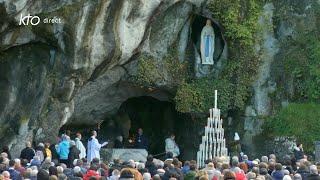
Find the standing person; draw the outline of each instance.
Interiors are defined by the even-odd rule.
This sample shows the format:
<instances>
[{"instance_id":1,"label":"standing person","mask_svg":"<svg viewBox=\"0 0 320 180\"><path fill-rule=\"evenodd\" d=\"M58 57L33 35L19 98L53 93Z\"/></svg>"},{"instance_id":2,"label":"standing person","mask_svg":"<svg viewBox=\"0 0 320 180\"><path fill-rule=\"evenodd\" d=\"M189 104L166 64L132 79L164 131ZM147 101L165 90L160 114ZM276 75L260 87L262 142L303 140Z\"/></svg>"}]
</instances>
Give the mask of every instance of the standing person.
<instances>
[{"instance_id":1,"label":"standing person","mask_svg":"<svg viewBox=\"0 0 320 180\"><path fill-rule=\"evenodd\" d=\"M177 145L175 141L175 135L173 134L171 134L170 137L165 140L165 149L166 153L171 152L173 155L173 157L176 157L180 155L180 151L178 146Z\"/></svg>"},{"instance_id":2,"label":"standing person","mask_svg":"<svg viewBox=\"0 0 320 180\"><path fill-rule=\"evenodd\" d=\"M57 150L58 155L59 153L59 159L60 163L63 163L67 165L68 163L68 157L70 145L68 139L69 138L65 135L63 135L62 138L62 140L59 144Z\"/></svg>"},{"instance_id":3,"label":"standing person","mask_svg":"<svg viewBox=\"0 0 320 180\"><path fill-rule=\"evenodd\" d=\"M20 158L23 159L27 159L28 161L29 162L30 162L31 158L32 160L35 155L35 152L31 145L31 143L32 142L28 141L26 143L26 148L25 148L21 151Z\"/></svg>"},{"instance_id":4,"label":"standing person","mask_svg":"<svg viewBox=\"0 0 320 180\"><path fill-rule=\"evenodd\" d=\"M69 167L73 167L73 162L75 159L79 159L79 156L81 152L80 151L76 146L76 145L75 141L71 141L70 144L70 150L68 156L68 165Z\"/></svg>"},{"instance_id":5,"label":"standing person","mask_svg":"<svg viewBox=\"0 0 320 180\"><path fill-rule=\"evenodd\" d=\"M6 153L9 160L10 159L11 161L11 154L9 150L9 147L8 146L4 146L2 150L2 152Z\"/></svg>"},{"instance_id":6,"label":"standing person","mask_svg":"<svg viewBox=\"0 0 320 180\"><path fill-rule=\"evenodd\" d=\"M120 134L120 136L117 136L114 143L114 148L116 148L120 149L124 148L123 142L123 138Z\"/></svg>"},{"instance_id":7,"label":"standing person","mask_svg":"<svg viewBox=\"0 0 320 180\"><path fill-rule=\"evenodd\" d=\"M39 157L41 162L44 162L42 161L46 158L45 155L45 147L43 143L39 143L35 150L36 152L36 156L38 156Z\"/></svg>"},{"instance_id":8,"label":"standing person","mask_svg":"<svg viewBox=\"0 0 320 180\"><path fill-rule=\"evenodd\" d=\"M299 143L298 142L296 147L294 147L294 154L296 161L298 161L304 158L304 156L303 145Z\"/></svg>"},{"instance_id":9,"label":"standing person","mask_svg":"<svg viewBox=\"0 0 320 180\"><path fill-rule=\"evenodd\" d=\"M143 130L144 129L140 128L139 127L138 132L135 139L135 148L140 149L144 149L148 150L148 139L144 136L143 131Z\"/></svg>"},{"instance_id":10,"label":"standing person","mask_svg":"<svg viewBox=\"0 0 320 180\"><path fill-rule=\"evenodd\" d=\"M45 153L45 157L50 157L51 160L52 158L52 153L50 149L50 143L46 142L48 143L45 143L45 147L44 151Z\"/></svg>"},{"instance_id":11,"label":"standing person","mask_svg":"<svg viewBox=\"0 0 320 180\"><path fill-rule=\"evenodd\" d=\"M82 138L81 132L80 134L79 131L76 135L75 141L76 145L76 146L80 151L80 153L79 158L82 159L86 157L86 150L81 140Z\"/></svg>"},{"instance_id":12,"label":"standing person","mask_svg":"<svg viewBox=\"0 0 320 180\"><path fill-rule=\"evenodd\" d=\"M105 143L100 144L96 138L97 137L97 133L96 131L92 131L91 134L92 135L90 139L88 140L87 155L87 161L90 162L95 158L101 159L100 158L100 154L99 152L101 148L102 147L108 144L108 142L103 142Z\"/></svg>"}]
</instances>

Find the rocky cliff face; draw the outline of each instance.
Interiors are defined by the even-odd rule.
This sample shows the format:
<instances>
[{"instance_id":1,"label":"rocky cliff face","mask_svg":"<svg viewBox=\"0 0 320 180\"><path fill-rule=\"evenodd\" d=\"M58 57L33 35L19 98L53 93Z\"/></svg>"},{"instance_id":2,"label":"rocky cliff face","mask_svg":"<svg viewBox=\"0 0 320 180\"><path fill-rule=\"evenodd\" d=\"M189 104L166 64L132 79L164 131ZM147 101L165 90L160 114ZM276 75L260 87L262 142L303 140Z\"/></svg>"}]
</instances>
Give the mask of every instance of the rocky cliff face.
<instances>
[{"instance_id":1,"label":"rocky cliff face","mask_svg":"<svg viewBox=\"0 0 320 180\"><path fill-rule=\"evenodd\" d=\"M28 140L54 140L61 126L67 123L76 124L95 124L117 111L121 104L130 97L141 96L152 96L162 100L171 100L174 96L172 89L174 83L163 65L158 68L166 73L162 81L157 82L156 86L161 91L153 91L132 82L131 78L136 75L140 57L147 56L161 62L175 45L180 61L188 61L193 65L196 76L204 76L211 73L216 75L220 71L211 70L196 63L196 58L186 60L192 52L194 58L199 56L193 46L197 42L192 42L192 26L197 16L204 18L212 18L211 14L206 11L206 0L100 0L96 1L74 0L18 1L12 0L0 1L0 39L0 139L4 144L9 144L15 155L24 146L24 142ZM285 4L289 6L301 3L301 12L288 14L294 16L293 24L283 19L274 23L274 11L282 8L279 4L268 3L263 6L263 14L258 22L265 25L260 33L262 40L256 47L263 53L259 56L262 60L256 82L253 82L253 95L246 111L245 129L247 140L258 133L254 132L256 120L271 113L272 101L268 95L273 92L276 87L271 70L278 52L286 48L285 44L279 45L279 41L284 37L299 32L295 27L299 27L298 21L308 20L310 11L314 8L315 1L306 2L286 1ZM62 23L40 23L35 26L19 25L21 14L26 15L30 14L39 16L43 20L47 18L60 18ZM227 55L227 51L224 40L223 35L219 35L220 41L219 47L223 61L219 61L217 68L221 70ZM315 26L311 21L301 26L307 28Z\"/></svg>"},{"instance_id":2,"label":"rocky cliff face","mask_svg":"<svg viewBox=\"0 0 320 180\"><path fill-rule=\"evenodd\" d=\"M126 79L136 72L137 56L143 53L160 59L168 52L168 48L176 41L186 45L189 37L180 36L181 29L188 23L191 16L200 11L204 1L186 0L180 1L140 0L136 1L118 0L96 1L22 1L10 1L0 2L0 11L2 16L0 24L1 73L0 77L0 93L1 106L0 110L1 140L5 143L9 144L13 152L17 152L23 147L26 140L53 140L60 127L67 123L94 124L102 120L106 115L114 113L124 101L130 97L145 95L154 96L158 98L166 98L165 95L152 94L148 90L126 82ZM46 24L42 22L35 26L18 25L21 14L26 15L30 14L40 16L41 22L45 18L61 18L61 23Z\"/></svg>"}]
</instances>

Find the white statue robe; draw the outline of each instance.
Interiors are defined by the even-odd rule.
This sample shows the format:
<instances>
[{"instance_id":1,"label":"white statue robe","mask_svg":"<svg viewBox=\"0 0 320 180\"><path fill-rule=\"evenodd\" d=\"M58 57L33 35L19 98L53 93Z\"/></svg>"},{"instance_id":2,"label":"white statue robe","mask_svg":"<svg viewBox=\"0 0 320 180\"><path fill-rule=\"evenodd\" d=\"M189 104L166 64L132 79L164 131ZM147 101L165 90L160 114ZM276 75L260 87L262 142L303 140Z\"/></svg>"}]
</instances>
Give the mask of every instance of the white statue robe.
<instances>
[{"instance_id":1,"label":"white statue robe","mask_svg":"<svg viewBox=\"0 0 320 180\"><path fill-rule=\"evenodd\" d=\"M80 150L80 156L79 154L80 159L87 157L86 156L86 150L83 144L79 138L75 138L76 147Z\"/></svg>"},{"instance_id":2,"label":"white statue robe","mask_svg":"<svg viewBox=\"0 0 320 180\"><path fill-rule=\"evenodd\" d=\"M100 144L96 138L92 136L89 140L88 142L87 151L88 151L87 154L87 161L90 162L95 158L101 159L100 158L100 150L102 146L102 144Z\"/></svg>"},{"instance_id":3,"label":"white statue robe","mask_svg":"<svg viewBox=\"0 0 320 180\"><path fill-rule=\"evenodd\" d=\"M214 30L212 26L211 25L207 25L202 29L201 34L201 41L200 45L202 64L206 64L213 65L214 63L213 56L214 52L214 48L215 42L214 43L215 37Z\"/></svg>"},{"instance_id":4,"label":"white statue robe","mask_svg":"<svg viewBox=\"0 0 320 180\"><path fill-rule=\"evenodd\" d=\"M165 141L165 150L167 154L167 152L171 152L173 153L173 157L179 156L180 155L180 151L179 148L174 140L170 138L167 138Z\"/></svg>"}]
</instances>

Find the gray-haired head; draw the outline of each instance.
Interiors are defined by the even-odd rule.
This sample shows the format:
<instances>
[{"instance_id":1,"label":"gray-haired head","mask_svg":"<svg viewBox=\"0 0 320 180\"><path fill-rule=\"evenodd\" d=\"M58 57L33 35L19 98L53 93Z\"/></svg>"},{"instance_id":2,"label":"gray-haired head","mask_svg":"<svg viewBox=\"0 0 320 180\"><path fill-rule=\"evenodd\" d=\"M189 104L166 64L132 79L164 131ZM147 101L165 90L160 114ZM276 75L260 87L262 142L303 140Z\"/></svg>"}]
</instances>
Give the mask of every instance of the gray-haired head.
<instances>
[{"instance_id":1,"label":"gray-haired head","mask_svg":"<svg viewBox=\"0 0 320 180\"><path fill-rule=\"evenodd\" d=\"M310 173L313 174L318 174L318 170L316 165L311 165L310 168Z\"/></svg>"},{"instance_id":2,"label":"gray-haired head","mask_svg":"<svg viewBox=\"0 0 320 180\"><path fill-rule=\"evenodd\" d=\"M293 180L302 180L302 176L298 173L296 173L293 178Z\"/></svg>"},{"instance_id":3,"label":"gray-haired head","mask_svg":"<svg viewBox=\"0 0 320 180\"><path fill-rule=\"evenodd\" d=\"M268 163L268 159L269 160L267 156L262 156L261 158L261 162L263 162Z\"/></svg>"}]
</instances>

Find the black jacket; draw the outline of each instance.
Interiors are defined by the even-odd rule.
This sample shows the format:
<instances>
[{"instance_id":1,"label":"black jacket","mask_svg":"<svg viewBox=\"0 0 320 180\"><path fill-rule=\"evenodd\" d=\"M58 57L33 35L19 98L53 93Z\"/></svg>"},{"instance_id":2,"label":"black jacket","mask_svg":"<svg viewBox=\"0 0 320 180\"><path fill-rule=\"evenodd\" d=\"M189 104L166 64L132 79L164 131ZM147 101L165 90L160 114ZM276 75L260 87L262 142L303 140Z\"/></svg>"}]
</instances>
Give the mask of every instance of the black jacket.
<instances>
[{"instance_id":1,"label":"black jacket","mask_svg":"<svg viewBox=\"0 0 320 180\"><path fill-rule=\"evenodd\" d=\"M20 158L23 159L27 159L28 161L29 162L30 162L31 158L32 160L35 155L35 153L34 149L30 148L31 147L27 147L25 148L21 151Z\"/></svg>"},{"instance_id":2,"label":"black jacket","mask_svg":"<svg viewBox=\"0 0 320 180\"><path fill-rule=\"evenodd\" d=\"M76 146L71 146L70 149L70 153L69 151L68 157L69 167L73 167L73 162L75 159L79 159L80 158L79 156L81 152L80 151Z\"/></svg>"},{"instance_id":3,"label":"black jacket","mask_svg":"<svg viewBox=\"0 0 320 180\"><path fill-rule=\"evenodd\" d=\"M320 180L320 176L317 174L309 174L306 179L309 180Z\"/></svg>"},{"instance_id":4,"label":"black jacket","mask_svg":"<svg viewBox=\"0 0 320 180\"><path fill-rule=\"evenodd\" d=\"M140 149L144 149L148 150L148 140L144 135L140 135L138 133L135 139L135 148Z\"/></svg>"}]
</instances>

